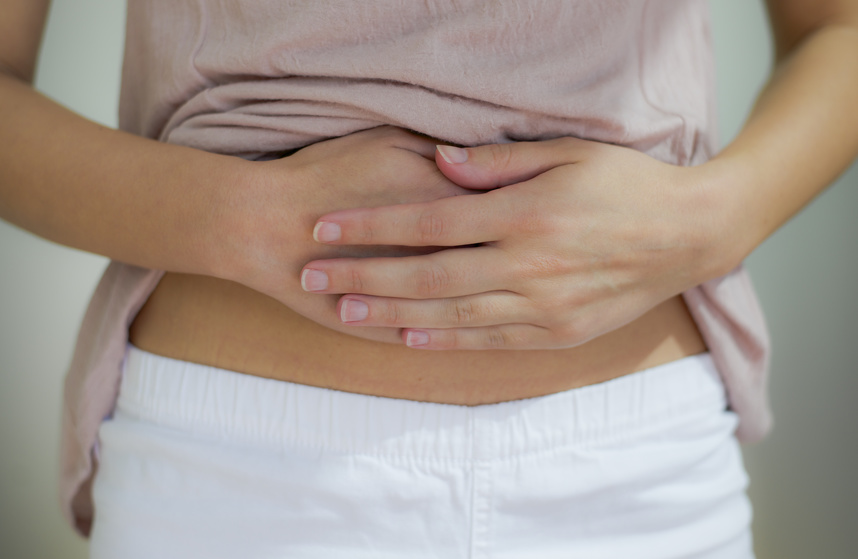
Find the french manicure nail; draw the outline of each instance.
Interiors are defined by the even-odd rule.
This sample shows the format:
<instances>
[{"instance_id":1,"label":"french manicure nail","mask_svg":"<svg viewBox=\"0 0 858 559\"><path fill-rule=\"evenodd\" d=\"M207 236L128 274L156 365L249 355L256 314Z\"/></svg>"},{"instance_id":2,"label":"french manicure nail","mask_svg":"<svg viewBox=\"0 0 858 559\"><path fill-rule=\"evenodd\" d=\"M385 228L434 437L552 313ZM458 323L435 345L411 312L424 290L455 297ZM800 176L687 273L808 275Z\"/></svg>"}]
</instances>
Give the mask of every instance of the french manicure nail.
<instances>
[{"instance_id":1,"label":"french manicure nail","mask_svg":"<svg viewBox=\"0 0 858 559\"><path fill-rule=\"evenodd\" d=\"M332 242L340 240L341 236L341 229L338 224L329 222L319 222L314 226L313 235L314 239L318 242Z\"/></svg>"},{"instance_id":2,"label":"french manicure nail","mask_svg":"<svg viewBox=\"0 0 858 559\"><path fill-rule=\"evenodd\" d=\"M409 331L406 337L406 345L410 347L417 347L426 345L429 341L429 337L426 332L418 331Z\"/></svg>"},{"instance_id":3,"label":"french manicure nail","mask_svg":"<svg viewBox=\"0 0 858 559\"><path fill-rule=\"evenodd\" d=\"M349 299L342 303L340 313L342 322L354 322L366 319L368 315L368 305L361 301Z\"/></svg>"},{"instance_id":4,"label":"french manicure nail","mask_svg":"<svg viewBox=\"0 0 858 559\"><path fill-rule=\"evenodd\" d=\"M447 163L454 164L458 164L465 163L468 159L468 154L467 150L453 146L437 145L436 148L442 157Z\"/></svg>"},{"instance_id":5,"label":"french manicure nail","mask_svg":"<svg viewBox=\"0 0 858 559\"><path fill-rule=\"evenodd\" d=\"M326 273L318 270L306 269L302 271L301 279L301 283L303 290L311 292L322 291L328 288L328 277Z\"/></svg>"}]
</instances>

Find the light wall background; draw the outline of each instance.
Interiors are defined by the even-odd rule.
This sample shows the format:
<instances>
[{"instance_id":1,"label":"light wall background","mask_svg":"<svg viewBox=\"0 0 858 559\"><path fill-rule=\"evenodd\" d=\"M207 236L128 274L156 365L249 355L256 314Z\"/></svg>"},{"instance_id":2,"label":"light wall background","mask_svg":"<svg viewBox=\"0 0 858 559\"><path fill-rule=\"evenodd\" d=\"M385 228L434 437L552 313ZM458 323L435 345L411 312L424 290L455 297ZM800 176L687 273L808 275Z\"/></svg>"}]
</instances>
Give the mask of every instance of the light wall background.
<instances>
[{"instance_id":1,"label":"light wall background","mask_svg":"<svg viewBox=\"0 0 858 559\"><path fill-rule=\"evenodd\" d=\"M771 386L777 425L768 441L745 450L755 514L756 551L760 559L850 558L858 547L858 406L854 402L858 396L858 295L858 167L854 166L830 190L757 250L748 263L770 322L775 351ZM87 300L105 264L105 259L55 245L0 222L0 558L86 558L87 546L63 523L55 496L62 379ZM118 0L54 0L41 58L36 87L48 95L94 120L115 127L125 8ZM764 78L772 55L761 2L748 0L713 0L722 137L725 141L736 134Z\"/></svg>"}]
</instances>

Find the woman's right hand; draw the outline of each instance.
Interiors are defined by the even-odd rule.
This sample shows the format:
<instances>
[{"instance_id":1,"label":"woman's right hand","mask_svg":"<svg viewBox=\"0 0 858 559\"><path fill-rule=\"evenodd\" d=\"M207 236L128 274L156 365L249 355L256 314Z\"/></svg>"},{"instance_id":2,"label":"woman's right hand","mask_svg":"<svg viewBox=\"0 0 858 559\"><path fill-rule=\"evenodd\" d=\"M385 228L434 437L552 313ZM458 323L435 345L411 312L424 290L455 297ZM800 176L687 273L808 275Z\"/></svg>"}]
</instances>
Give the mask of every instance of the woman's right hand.
<instances>
[{"instance_id":1,"label":"woman's right hand","mask_svg":"<svg viewBox=\"0 0 858 559\"><path fill-rule=\"evenodd\" d=\"M312 241L312 227L317 217L338 209L426 201L467 192L444 179L433 162L434 142L387 126L315 144L279 161L253 162L164 143L96 125L39 94L31 86L41 33L49 6L47 0L15 0L4 4L0 16L0 146L0 218L52 241L142 267L231 279L268 295L322 325L343 329L335 314L335 296L308 295L300 287L300 270L307 261L341 255L400 254L383 248L350 249L324 247ZM393 330L373 332L373 338L398 342Z\"/></svg>"},{"instance_id":2,"label":"woman's right hand","mask_svg":"<svg viewBox=\"0 0 858 559\"><path fill-rule=\"evenodd\" d=\"M226 224L218 231L220 248L214 272L220 277L235 281L274 298L300 314L326 327L373 340L401 343L397 328L346 329L336 314L337 295L323 296L306 293L301 286L301 268L311 260L344 256L380 256L424 254L435 249L398 247L338 247L321 245L313 240L314 222L322 215L340 209L383 206L427 201L476 192L456 186L440 173L434 161L435 142L397 128L385 126L314 144L280 160L250 163L250 178L240 188L227 191L219 223Z\"/></svg>"}]
</instances>

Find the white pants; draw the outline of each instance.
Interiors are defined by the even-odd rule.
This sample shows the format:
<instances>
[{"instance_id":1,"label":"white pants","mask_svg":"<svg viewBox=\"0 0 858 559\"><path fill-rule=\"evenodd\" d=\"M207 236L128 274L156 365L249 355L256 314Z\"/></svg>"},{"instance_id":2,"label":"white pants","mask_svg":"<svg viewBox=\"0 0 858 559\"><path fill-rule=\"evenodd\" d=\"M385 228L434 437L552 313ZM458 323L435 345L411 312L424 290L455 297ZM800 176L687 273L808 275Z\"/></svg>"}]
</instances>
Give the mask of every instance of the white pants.
<instances>
[{"instance_id":1,"label":"white pants","mask_svg":"<svg viewBox=\"0 0 858 559\"><path fill-rule=\"evenodd\" d=\"M750 505L744 492L747 480L733 433L737 417L725 408L724 389L707 353L596 385L538 398L474 407L425 403L352 394L259 378L156 356L132 347L127 357L117 412L100 430L100 466L94 488L96 515L91 545L92 559L285 558L618 558L627 559L708 558L751 559Z\"/></svg>"}]
</instances>

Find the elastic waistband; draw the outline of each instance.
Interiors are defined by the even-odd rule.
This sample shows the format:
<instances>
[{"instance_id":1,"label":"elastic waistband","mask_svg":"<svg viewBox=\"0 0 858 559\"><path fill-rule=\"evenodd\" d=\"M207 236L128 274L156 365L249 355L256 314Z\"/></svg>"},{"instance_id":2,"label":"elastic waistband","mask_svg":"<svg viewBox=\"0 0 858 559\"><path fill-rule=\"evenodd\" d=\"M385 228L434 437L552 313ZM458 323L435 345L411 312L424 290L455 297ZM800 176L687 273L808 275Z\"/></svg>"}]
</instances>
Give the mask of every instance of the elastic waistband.
<instances>
[{"instance_id":1,"label":"elastic waistband","mask_svg":"<svg viewBox=\"0 0 858 559\"><path fill-rule=\"evenodd\" d=\"M159 356L129 345L117 408L119 412L169 428L192 432L197 436L253 445L300 447L310 450L409 458L413 459L474 461L503 459L569 447L595 445L637 436L643 431L684 423L702 415L724 412L726 405L725 391L708 352L601 383L545 396L481 406L445 405L356 394L262 378Z\"/></svg>"}]
</instances>

